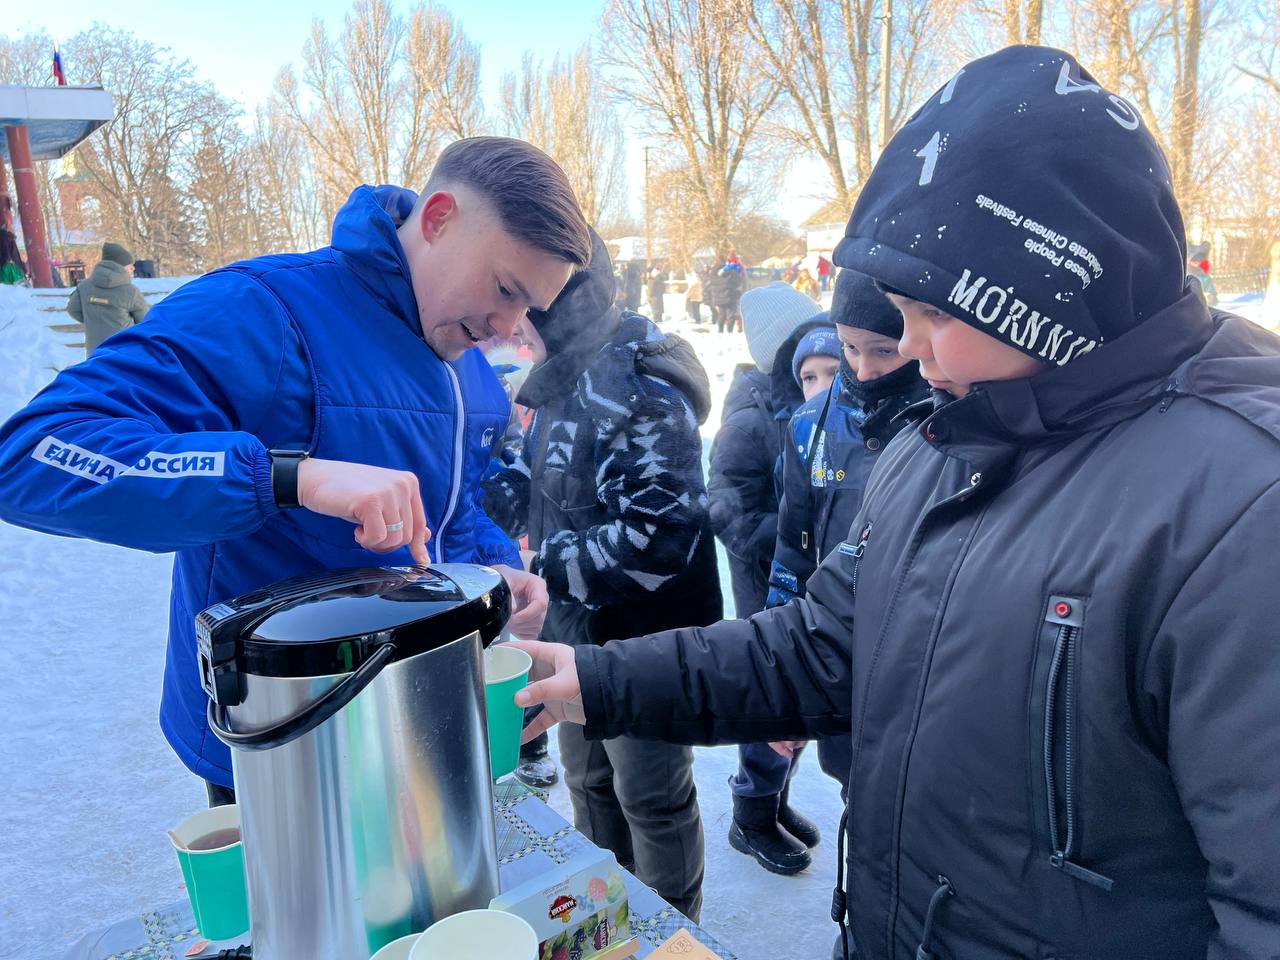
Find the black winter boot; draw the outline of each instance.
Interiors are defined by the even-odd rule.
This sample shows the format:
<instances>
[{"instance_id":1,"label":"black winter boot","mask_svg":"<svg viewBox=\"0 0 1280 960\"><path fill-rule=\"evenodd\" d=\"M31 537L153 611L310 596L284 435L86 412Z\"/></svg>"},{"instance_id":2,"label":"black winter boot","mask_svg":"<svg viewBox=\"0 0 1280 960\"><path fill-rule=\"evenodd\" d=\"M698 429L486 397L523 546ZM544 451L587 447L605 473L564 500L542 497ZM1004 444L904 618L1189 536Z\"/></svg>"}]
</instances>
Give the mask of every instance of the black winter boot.
<instances>
[{"instance_id":1,"label":"black winter boot","mask_svg":"<svg viewBox=\"0 0 1280 960\"><path fill-rule=\"evenodd\" d=\"M549 756L547 734L543 734L521 747L518 764L515 773L516 778L528 786L545 791L558 782L558 773L554 762Z\"/></svg>"},{"instance_id":2,"label":"black winter boot","mask_svg":"<svg viewBox=\"0 0 1280 960\"><path fill-rule=\"evenodd\" d=\"M733 796L734 815L728 838L732 848L751 856L768 871L782 875L796 874L810 865L811 858L805 846L780 829L777 819L779 797L775 796L754 798Z\"/></svg>"},{"instance_id":3,"label":"black winter boot","mask_svg":"<svg viewBox=\"0 0 1280 960\"><path fill-rule=\"evenodd\" d=\"M778 821L779 825L808 848L813 848L819 845L821 838L820 830L811 820L796 811L789 806L789 800L790 780L784 787L779 797Z\"/></svg>"}]
</instances>

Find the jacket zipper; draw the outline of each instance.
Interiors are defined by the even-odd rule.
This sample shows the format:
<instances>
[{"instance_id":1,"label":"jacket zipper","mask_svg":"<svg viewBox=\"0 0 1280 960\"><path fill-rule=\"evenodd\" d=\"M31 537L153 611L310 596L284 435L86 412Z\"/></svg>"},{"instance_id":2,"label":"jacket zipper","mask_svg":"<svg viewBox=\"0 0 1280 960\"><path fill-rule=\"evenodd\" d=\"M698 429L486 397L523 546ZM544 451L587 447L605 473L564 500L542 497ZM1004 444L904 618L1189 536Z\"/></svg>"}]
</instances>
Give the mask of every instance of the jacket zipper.
<instances>
[{"instance_id":1,"label":"jacket zipper","mask_svg":"<svg viewBox=\"0 0 1280 960\"><path fill-rule=\"evenodd\" d=\"M1080 620L1073 601L1051 597L1050 622L1059 625L1047 682L1044 709L1043 759L1051 853L1050 864L1068 875L1108 891L1112 888L1114 880L1079 865L1071 860L1075 839L1075 783L1074 778L1075 756L1075 681ZM1065 835L1060 841L1060 824L1057 810L1058 792L1054 766L1056 737L1055 718L1059 686L1062 690L1063 724L1062 738L1064 771L1062 780Z\"/></svg>"},{"instance_id":2,"label":"jacket zipper","mask_svg":"<svg viewBox=\"0 0 1280 960\"><path fill-rule=\"evenodd\" d=\"M856 590L861 563L866 550L873 527L872 521L867 521L861 530L857 544L841 543L838 549L840 553L852 557L853 563L850 578L850 593L856 595Z\"/></svg>"},{"instance_id":3,"label":"jacket zipper","mask_svg":"<svg viewBox=\"0 0 1280 960\"><path fill-rule=\"evenodd\" d=\"M455 400L455 424L452 472L450 491L445 511L438 529L433 532L433 541L436 547L436 563L443 563L443 552L444 534L456 508L461 482L465 427L465 410L457 374L449 363L445 362L444 366L450 378Z\"/></svg>"}]
</instances>

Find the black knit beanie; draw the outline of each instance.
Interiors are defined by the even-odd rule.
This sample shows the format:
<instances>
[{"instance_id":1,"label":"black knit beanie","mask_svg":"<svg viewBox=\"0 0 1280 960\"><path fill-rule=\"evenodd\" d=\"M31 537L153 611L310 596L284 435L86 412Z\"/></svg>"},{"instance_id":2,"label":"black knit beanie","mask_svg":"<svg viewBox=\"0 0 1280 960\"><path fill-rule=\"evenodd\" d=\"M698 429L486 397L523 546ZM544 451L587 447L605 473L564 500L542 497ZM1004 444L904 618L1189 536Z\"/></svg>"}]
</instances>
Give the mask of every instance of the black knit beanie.
<instances>
[{"instance_id":1,"label":"black knit beanie","mask_svg":"<svg viewBox=\"0 0 1280 960\"><path fill-rule=\"evenodd\" d=\"M113 242L106 242L102 245L101 254L101 259L114 262L123 266L129 266L135 262L135 258L127 248L120 244Z\"/></svg>"},{"instance_id":2,"label":"black knit beanie","mask_svg":"<svg viewBox=\"0 0 1280 960\"><path fill-rule=\"evenodd\" d=\"M900 340L903 334L903 323L901 314L870 277L851 269L841 269L836 279L829 319L834 323L867 331Z\"/></svg>"},{"instance_id":3,"label":"black knit beanie","mask_svg":"<svg viewBox=\"0 0 1280 960\"><path fill-rule=\"evenodd\" d=\"M1049 48L1020 45L969 63L936 92L891 139L861 192L843 239L834 250L834 263L866 273L885 286L932 305L1040 360L1061 365L1121 335L1182 296L1186 257L1184 230L1163 155L1132 104L1101 87L1069 54Z\"/></svg>"},{"instance_id":4,"label":"black knit beanie","mask_svg":"<svg viewBox=\"0 0 1280 960\"><path fill-rule=\"evenodd\" d=\"M529 310L529 318L551 355L577 350L585 344L596 344L600 341L601 319L613 306L616 288L611 259L603 241L593 228L589 228L592 244L591 263L573 274L547 311Z\"/></svg>"}]
</instances>

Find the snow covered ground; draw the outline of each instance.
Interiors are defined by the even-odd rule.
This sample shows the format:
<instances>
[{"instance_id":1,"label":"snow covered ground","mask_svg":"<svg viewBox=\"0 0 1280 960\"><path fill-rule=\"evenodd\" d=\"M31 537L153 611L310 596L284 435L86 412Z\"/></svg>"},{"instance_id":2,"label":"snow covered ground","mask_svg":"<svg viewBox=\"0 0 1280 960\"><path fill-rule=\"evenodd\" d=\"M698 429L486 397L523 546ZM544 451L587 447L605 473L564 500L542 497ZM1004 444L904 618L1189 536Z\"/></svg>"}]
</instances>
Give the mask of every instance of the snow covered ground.
<instances>
[{"instance_id":1,"label":"snow covered ground","mask_svg":"<svg viewBox=\"0 0 1280 960\"><path fill-rule=\"evenodd\" d=\"M1280 330L1280 302L1270 306L1265 302L1262 293L1223 297L1218 306L1220 309L1237 314L1273 331Z\"/></svg>"},{"instance_id":2,"label":"snow covered ground","mask_svg":"<svg viewBox=\"0 0 1280 960\"><path fill-rule=\"evenodd\" d=\"M0 684L0 714L6 729L0 740L0 769L6 772L9 813L0 836L0 958L52 960L83 933L184 897L181 875L164 830L205 804L204 788L175 758L158 730L156 717L164 655L171 556L140 553L102 544L53 537L0 524L0 616L9 668ZM707 841L704 923L743 959L827 957L833 937L829 908L839 803L837 790L809 756L793 788L794 804L817 821L827 835L805 875L782 879L768 874L726 845L730 799L725 782L737 765L734 748L699 749L696 770ZM49 329L67 323L64 293L0 287L0 419L16 410L63 368L83 358L82 335ZM688 336L705 361L718 402L708 427L719 423L719 404L736 363L749 361L742 335L723 335L670 319L664 326ZM139 282L152 304L178 284L172 279ZM567 794L561 784L551 795L556 809L571 820ZM683 298L674 295L667 306L667 316L683 316Z\"/></svg>"}]
</instances>

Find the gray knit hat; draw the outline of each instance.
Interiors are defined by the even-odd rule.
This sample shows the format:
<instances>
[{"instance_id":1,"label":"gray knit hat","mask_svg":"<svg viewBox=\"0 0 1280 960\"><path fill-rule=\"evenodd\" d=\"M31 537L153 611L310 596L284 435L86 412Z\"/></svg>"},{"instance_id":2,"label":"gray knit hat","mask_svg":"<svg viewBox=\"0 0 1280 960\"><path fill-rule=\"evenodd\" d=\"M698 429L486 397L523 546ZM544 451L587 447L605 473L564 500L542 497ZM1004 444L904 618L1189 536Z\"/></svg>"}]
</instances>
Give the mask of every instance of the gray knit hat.
<instances>
[{"instance_id":1,"label":"gray knit hat","mask_svg":"<svg viewBox=\"0 0 1280 960\"><path fill-rule=\"evenodd\" d=\"M820 313L822 308L818 303L784 282L776 281L765 286L749 290L741 296L740 311L750 354L759 369L766 374L771 374L776 353L786 339L805 321Z\"/></svg>"}]
</instances>

